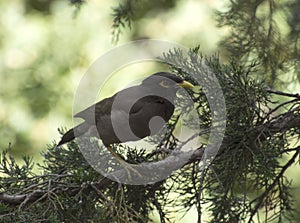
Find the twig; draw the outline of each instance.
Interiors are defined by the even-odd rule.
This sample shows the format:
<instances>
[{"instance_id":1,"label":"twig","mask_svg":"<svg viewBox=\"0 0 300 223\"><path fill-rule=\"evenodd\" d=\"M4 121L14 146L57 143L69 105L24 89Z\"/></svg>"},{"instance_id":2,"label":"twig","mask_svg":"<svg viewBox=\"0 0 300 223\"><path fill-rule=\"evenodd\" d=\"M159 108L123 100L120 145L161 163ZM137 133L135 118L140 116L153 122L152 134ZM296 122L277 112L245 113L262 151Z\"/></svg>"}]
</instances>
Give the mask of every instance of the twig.
<instances>
[{"instance_id":1,"label":"twig","mask_svg":"<svg viewBox=\"0 0 300 223\"><path fill-rule=\"evenodd\" d=\"M280 108L288 104L293 103L297 101L299 101L299 99L295 98L297 99L294 99L289 101L283 102L285 103L280 104L273 109L269 111L266 115L266 117L269 117L270 115L271 114L278 110Z\"/></svg>"},{"instance_id":2,"label":"twig","mask_svg":"<svg viewBox=\"0 0 300 223\"><path fill-rule=\"evenodd\" d=\"M159 214L161 223L165 223L164 213L161 207L161 206L156 199L154 199L153 203L157 209L157 210Z\"/></svg>"},{"instance_id":3,"label":"twig","mask_svg":"<svg viewBox=\"0 0 300 223\"><path fill-rule=\"evenodd\" d=\"M294 94L280 91L271 89L267 89L267 92L283 96L292 97L300 99L300 94L298 93Z\"/></svg>"},{"instance_id":4,"label":"twig","mask_svg":"<svg viewBox=\"0 0 300 223\"><path fill-rule=\"evenodd\" d=\"M272 119L267 122L263 124L257 128L258 132L264 132L267 136L275 134L279 132L284 132L290 129L295 128L299 128L300 126L300 105L295 108L285 113L272 118Z\"/></svg>"}]
</instances>

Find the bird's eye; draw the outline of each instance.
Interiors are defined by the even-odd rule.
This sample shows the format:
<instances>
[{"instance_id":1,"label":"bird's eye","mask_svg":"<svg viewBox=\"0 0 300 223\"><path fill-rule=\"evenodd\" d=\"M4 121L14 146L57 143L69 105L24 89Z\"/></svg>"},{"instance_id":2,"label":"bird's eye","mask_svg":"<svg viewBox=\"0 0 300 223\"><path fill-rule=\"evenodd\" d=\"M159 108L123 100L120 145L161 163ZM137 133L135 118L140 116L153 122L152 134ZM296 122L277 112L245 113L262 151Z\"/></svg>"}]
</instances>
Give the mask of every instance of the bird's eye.
<instances>
[{"instance_id":1,"label":"bird's eye","mask_svg":"<svg viewBox=\"0 0 300 223\"><path fill-rule=\"evenodd\" d=\"M170 83L170 82L165 80L163 81L162 81L159 83L162 87L167 88L169 88L171 84Z\"/></svg>"}]
</instances>

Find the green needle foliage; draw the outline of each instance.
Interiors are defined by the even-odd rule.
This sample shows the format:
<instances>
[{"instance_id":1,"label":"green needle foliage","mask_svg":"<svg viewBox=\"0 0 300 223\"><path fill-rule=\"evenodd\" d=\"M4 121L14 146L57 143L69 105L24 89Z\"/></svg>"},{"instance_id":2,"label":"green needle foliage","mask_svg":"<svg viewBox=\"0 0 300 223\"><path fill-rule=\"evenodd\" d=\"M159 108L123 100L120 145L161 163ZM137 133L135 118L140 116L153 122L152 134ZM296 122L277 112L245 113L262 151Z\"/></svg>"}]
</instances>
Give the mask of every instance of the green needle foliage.
<instances>
[{"instance_id":1,"label":"green needle foliage","mask_svg":"<svg viewBox=\"0 0 300 223\"><path fill-rule=\"evenodd\" d=\"M131 28L132 23L141 19L150 18L162 13L164 13L174 7L177 1L175 0L166 0L162 1L158 0L147 1L133 0L125 0L119 2L118 6L113 7L113 11L112 15L113 17L112 34L113 39L111 40L115 43L118 42L120 35L125 28Z\"/></svg>"},{"instance_id":2,"label":"green needle foliage","mask_svg":"<svg viewBox=\"0 0 300 223\"><path fill-rule=\"evenodd\" d=\"M223 39L221 45L227 49L230 55L233 55L240 60L241 63L247 63L255 61L259 62L260 66L265 74L266 80L270 85L279 82L278 76L285 76L285 85L287 80L292 81L299 80L299 54L300 44L299 40L300 32L300 28L299 24L300 20L299 15L300 1L287 1L265 0L254 1L248 0L236 0L231 2L227 11L218 13L218 18L219 26L224 27L230 27L231 31L229 35ZM292 73L292 77L287 77ZM284 82L280 82L282 85Z\"/></svg>"}]
</instances>

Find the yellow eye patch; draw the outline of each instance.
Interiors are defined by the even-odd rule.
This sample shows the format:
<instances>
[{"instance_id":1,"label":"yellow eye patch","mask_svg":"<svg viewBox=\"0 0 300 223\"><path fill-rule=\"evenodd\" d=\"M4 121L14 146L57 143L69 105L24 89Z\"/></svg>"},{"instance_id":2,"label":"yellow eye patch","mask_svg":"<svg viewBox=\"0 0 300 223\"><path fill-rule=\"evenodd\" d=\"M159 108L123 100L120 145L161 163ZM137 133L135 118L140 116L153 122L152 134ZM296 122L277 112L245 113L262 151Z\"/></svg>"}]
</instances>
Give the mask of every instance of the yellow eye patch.
<instances>
[{"instance_id":1,"label":"yellow eye patch","mask_svg":"<svg viewBox=\"0 0 300 223\"><path fill-rule=\"evenodd\" d=\"M169 88L170 86L170 84L166 81L162 81L158 84L161 86L165 88Z\"/></svg>"}]
</instances>

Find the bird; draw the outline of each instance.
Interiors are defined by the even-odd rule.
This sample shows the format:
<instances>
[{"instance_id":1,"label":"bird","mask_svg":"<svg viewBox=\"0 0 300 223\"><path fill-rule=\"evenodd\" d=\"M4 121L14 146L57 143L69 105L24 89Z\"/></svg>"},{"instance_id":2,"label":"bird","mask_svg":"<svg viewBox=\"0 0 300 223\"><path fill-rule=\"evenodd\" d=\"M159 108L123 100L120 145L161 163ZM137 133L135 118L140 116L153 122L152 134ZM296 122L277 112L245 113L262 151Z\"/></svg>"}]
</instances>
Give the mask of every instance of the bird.
<instances>
[{"instance_id":1,"label":"bird","mask_svg":"<svg viewBox=\"0 0 300 223\"><path fill-rule=\"evenodd\" d=\"M66 143L71 141L77 137L86 133L93 128L97 130L97 136L101 139L103 144L119 162L124 164L124 160L115 152L111 145L117 143L121 143L131 141L136 141L155 134L162 128L165 123L169 121L173 114L175 108L174 103L178 89L183 88L187 88L192 89L194 85L180 77L172 73L166 72L158 72L149 76L142 81L140 85L136 85L122 90L116 93L112 96L104 99L94 104L74 115L74 117L84 119L82 123L67 131L62 137L57 146L61 146Z\"/></svg>"}]
</instances>

